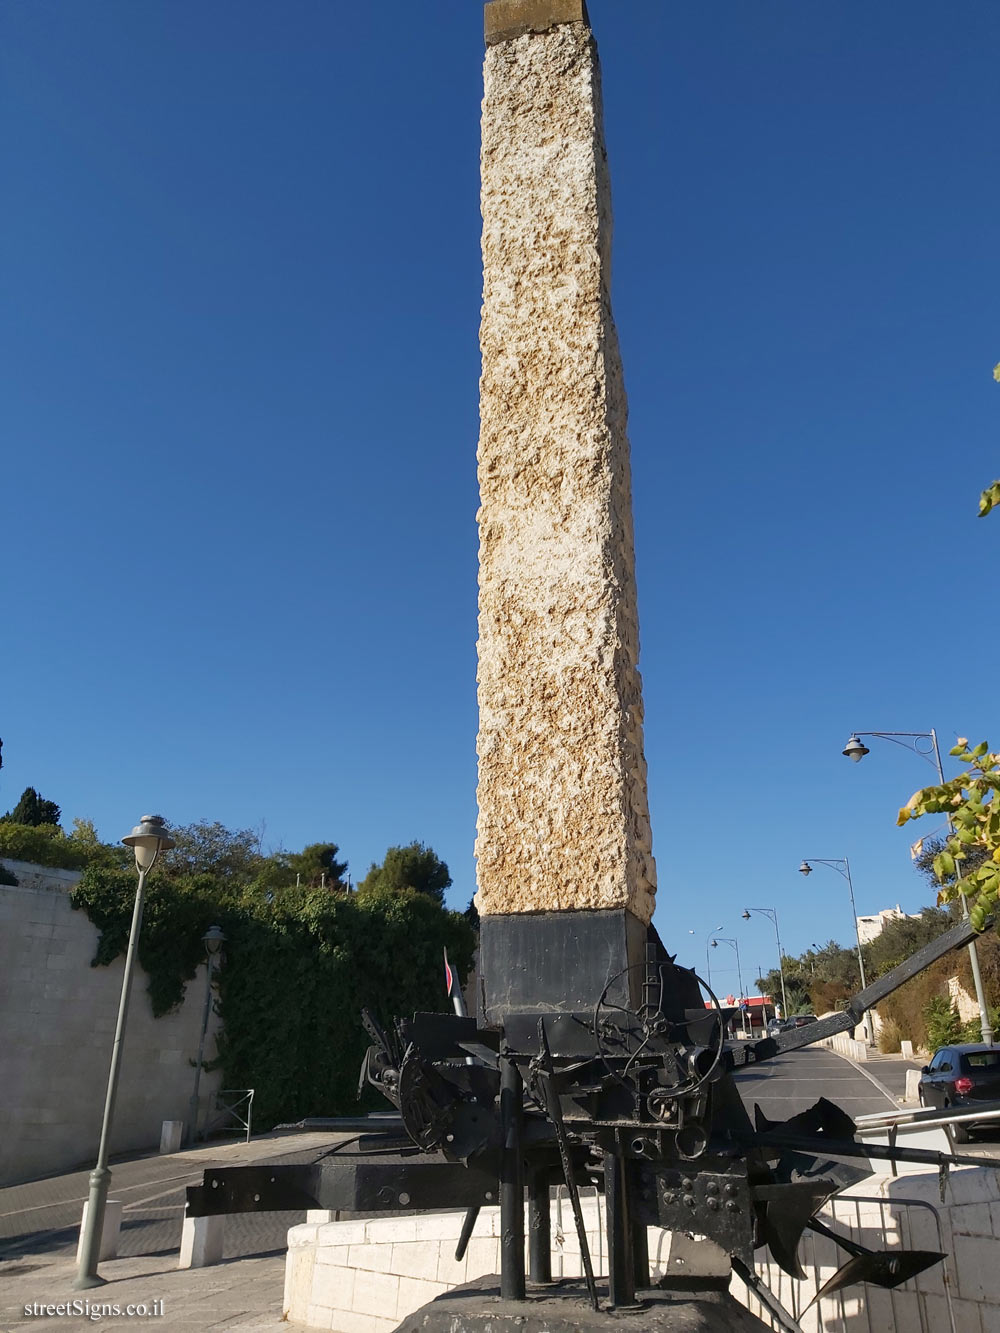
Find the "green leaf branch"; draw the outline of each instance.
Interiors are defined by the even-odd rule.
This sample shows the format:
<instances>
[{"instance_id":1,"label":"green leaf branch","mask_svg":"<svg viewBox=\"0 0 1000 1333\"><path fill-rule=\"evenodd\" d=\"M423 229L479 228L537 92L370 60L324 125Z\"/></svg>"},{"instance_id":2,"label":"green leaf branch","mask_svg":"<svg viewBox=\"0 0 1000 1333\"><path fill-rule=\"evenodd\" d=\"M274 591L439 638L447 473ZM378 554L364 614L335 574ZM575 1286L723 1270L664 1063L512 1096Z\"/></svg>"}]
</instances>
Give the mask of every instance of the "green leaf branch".
<instances>
[{"instance_id":1,"label":"green leaf branch","mask_svg":"<svg viewBox=\"0 0 1000 1333\"><path fill-rule=\"evenodd\" d=\"M967 739L961 737L949 753L966 766L966 770L954 779L916 792L899 812L897 824L901 826L924 815L946 815L950 834L933 860L933 870L939 885L938 905L964 897L968 900L971 922L977 930L982 931L1000 896L1000 801L995 794L1000 791L1000 754L991 752L987 743L983 742L970 749Z\"/></svg>"}]
</instances>

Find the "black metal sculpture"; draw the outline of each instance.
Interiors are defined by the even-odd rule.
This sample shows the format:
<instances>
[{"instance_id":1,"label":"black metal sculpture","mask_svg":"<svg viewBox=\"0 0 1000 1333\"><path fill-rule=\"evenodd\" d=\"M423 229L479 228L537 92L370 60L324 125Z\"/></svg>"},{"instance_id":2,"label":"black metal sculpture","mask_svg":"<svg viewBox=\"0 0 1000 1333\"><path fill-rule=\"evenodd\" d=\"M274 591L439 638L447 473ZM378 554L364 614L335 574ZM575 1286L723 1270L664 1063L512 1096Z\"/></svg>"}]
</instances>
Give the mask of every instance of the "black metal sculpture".
<instances>
[{"instance_id":1,"label":"black metal sculpture","mask_svg":"<svg viewBox=\"0 0 1000 1333\"><path fill-rule=\"evenodd\" d=\"M190 1215L301 1207L357 1210L458 1207L467 1210L458 1255L462 1257L481 1207L499 1202L502 1222L500 1296L513 1301L524 1299L527 1285L551 1281L549 1217L551 1187L565 1184L573 1210L591 1304L600 1302L578 1194L581 1186L596 1186L605 1196L609 1266L607 1304L620 1310L636 1306L636 1291L650 1286L646 1226L714 1240L749 1284L760 1288L753 1271L753 1251L764 1245L784 1271L801 1278L797 1246L806 1227L837 1240L850 1256L828 1287L863 1281L894 1287L943 1257L933 1252L872 1253L818 1223L815 1215L832 1195L870 1173L868 1158L936 1163L942 1170L973 1158L857 1143L852 1118L826 1099L784 1123L750 1122L732 1073L856 1026L862 1014L935 959L973 938L969 924L957 925L857 996L844 1012L773 1038L728 1043L729 1016L696 973L677 966L651 927L644 935L642 960L629 962L626 941L634 953L638 935L627 913L595 912L484 919L478 1018L467 1015L453 976L448 981L456 1013L419 1013L384 1030L367 1012L363 1019L372 1041L361 1075L399 1109L407 1141L367 1138L353 1154L335 1153L318 1165L206 1171L204 1185L188 1191Z\"/></svg>"}]
</instances>

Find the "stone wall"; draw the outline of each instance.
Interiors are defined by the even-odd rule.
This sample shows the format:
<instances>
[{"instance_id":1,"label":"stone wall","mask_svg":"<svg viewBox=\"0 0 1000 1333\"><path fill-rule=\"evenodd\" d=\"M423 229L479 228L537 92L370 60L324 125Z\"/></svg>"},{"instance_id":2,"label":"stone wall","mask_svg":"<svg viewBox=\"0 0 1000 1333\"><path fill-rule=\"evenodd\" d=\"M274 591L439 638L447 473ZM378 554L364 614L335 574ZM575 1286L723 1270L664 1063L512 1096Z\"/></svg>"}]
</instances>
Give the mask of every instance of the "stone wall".
<instances>
[{"instance_id":1,"label":"stone wall","mask_svg":"<svg viewBox=\"0 0 1000 1333\"><path fill-rule=\"evenodd\" d=\"M91 1163L96 1156L124 965L123 957L107 967L91 967L99 934L84 912L71 909L68 894L80 874L4 860L19 880L18 887L0 886L0 1153L0 1186ZM187 1119L204 1003L205 969L188 985L184 1004L175 1012L154 1020L146 988L147 976L138 965L134 974L111 1147L112 1153L157 1148L163 1119ZM220 1083L219 1073L202 1074L202 1117ZM206 1056L214 1056L216 1018L211 1016Z\"/></svg>"},{"instance_id":2,"label":"stone wall","mask_svg":"<svg viewBox=\"0 0 1000 1333\"><path fill-rule=\"evenodd\" d=\"M292 1322L332 1333L391 1333L402 1319L452 1287L488 1274L499 1274L501 1226L498 1207L482 1208L464 1258L456 1262L454 1254L465 1216L461 1211L418 1216L299 1225L289 1230L283 1314ZM552 1200L552 1278L583 1276L582 1258L569 1202L565 1197ZM602 1196L582 1199L585 1226L595 1275L608 1275L604 1231L607 1222ZM686 1259L689 1243L658 1228L648 1228L650 1266L655 1280ZM719 1271L728 1271L728 1259L716 1252L723 1266Z\"/></svg>"}]
</instances>

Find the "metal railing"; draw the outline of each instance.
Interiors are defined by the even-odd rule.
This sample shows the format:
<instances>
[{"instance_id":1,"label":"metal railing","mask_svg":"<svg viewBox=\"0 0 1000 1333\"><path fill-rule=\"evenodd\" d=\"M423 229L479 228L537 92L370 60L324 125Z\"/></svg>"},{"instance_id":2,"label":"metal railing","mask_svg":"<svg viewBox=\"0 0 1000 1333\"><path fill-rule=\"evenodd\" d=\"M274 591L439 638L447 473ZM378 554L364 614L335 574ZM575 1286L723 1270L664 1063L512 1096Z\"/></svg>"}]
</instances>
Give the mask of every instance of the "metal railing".
<instances>
[{"instance_id":1,"label":"metal railing","mask_svg":"<svg viewBox=\"0 0 1000 1333\"><path fill-rule=\"evenodd\" d=\"M211 1133L232 1133L244 1135L244 1141L248 1143L252 1132L252 1109L255 1089L220 1089L215 1096L214 1114L204 1131L204 1137L208 1137Z\"/></svg>"},{"instance_id":2,"label":"metal railing","mask_svg":"<svg viewBox=\"0 0 1000 1333\"><path fill-rule=\"evenodd\" d=\"M914 1333L957 1333L951 1295L956 1279L953 1257L946 1252L940 1210L928 1201L904 1197L842 1196L830 1201L822 1211L822 1217L848 1238L872 1249L929 1249L926 1239L914 1236L914 1222L928 1215L933 1219L937 1250L947 1255L940 1263L891 1290L862 1284L851 1286L815 1300L816 1293L849 1256L830 1240L807 1231L800 1244L799 1254L807 1279L794 1281L773 1263L756 1265L758 1275L806 1333ZM747 1305L773 1330L780 1330L782 1325L748 1293ZM938 1312L931 1313L932 1302Z\"/></svg>"}]
</instances>

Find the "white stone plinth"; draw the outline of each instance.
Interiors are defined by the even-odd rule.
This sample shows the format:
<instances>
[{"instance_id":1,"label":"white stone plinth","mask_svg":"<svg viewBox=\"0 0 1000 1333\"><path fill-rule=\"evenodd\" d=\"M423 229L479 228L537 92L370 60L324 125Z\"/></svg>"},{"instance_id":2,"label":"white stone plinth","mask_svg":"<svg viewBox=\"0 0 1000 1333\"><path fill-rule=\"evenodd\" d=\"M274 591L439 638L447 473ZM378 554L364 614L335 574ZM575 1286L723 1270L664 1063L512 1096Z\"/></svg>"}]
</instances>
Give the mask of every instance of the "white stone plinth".
<instances>
[{"instance_id":1,"label":"white stone plinth","mask_svg":"<svg viewBox=\"0 0 1000 1333\"><path fill-rule=\"evenodd\" d=\"M164 1120L162 1124L159 1151L161 1155L179 1152L183 1141L185 1124L184 1120Z\"/></svg>"},{"instance_id":2,"label":"white stone plinth","mask_svg":"<svg viewBox=\"0 0 1000 1333\"><path fill-rule=\"evenodd\" d=\"M196 1268L214 1265L221 1262L223 1256L225 1217L221 1215L206 1217L184 1217L178 1268Z\"/></svg>"},{"instance_id":3,"label":"white stone plinth","mask_svg":"<svg viewBox=\"0 0 1000 1333\"><path fill-rule=\"evenodd\" d=\"M119 1200L107 1199L105 1206L98 1261L117 1257L118 1245L122 1218L123 1202ZM88 1216L89 1200L84 1202L81 1220L80 1237L78 1241L77 1264L82 1258L82 1242Z\"/></svg>"}]
</instances>

